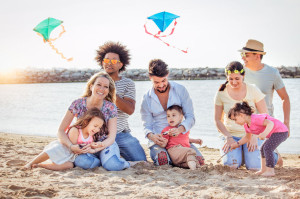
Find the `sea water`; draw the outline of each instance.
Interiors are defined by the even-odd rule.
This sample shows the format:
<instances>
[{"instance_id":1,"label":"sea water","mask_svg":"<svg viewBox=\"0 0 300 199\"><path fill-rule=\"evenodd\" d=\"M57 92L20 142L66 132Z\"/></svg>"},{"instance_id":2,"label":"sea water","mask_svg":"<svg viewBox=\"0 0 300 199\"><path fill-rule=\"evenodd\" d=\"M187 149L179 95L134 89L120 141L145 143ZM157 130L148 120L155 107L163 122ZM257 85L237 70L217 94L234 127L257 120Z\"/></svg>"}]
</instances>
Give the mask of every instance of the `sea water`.
<instances>
[{"instance_id":1,"label":"sea water","mask_svg":"<svg viewBox=\"0 0 300 199\"><path fill-rule=\"evenodd\" d=\"M4 84L0 85L0 132L23 134L29 135L56 136L60 123L72 101L80 97L85 87L86 83L47 83L43 84ZM176 82L185 86L189 92L193 102L196 121L195 125L191 130L190 136L193 138L200 138L204 141L203 145L210 147L217 148L221 145L218 132L214 120L214 97L220 85L225 80L182 80ZM300 154L300 94L300 79L284 79L287 91L290 97L291 105L291 116L290 120L291 136L283 143L278 148L280 152ZM142 97L148 89L152 86L150 81L136 81L136 106L134 114L130 116L129 123L133 136L137 137L143 145L147 143L143 130L140 113L140 109ZM274 96L275 117L283 122L282 102L276 93Z\"/></svg>"}]
</instances>

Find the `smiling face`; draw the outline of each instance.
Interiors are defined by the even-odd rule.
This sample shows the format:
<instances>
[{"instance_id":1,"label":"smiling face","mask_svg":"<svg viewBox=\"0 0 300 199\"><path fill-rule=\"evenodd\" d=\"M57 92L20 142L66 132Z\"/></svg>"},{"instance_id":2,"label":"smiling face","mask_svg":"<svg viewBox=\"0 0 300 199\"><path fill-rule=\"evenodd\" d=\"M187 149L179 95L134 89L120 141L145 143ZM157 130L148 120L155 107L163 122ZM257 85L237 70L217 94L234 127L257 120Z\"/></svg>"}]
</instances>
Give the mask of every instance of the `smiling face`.
<instances>
[{"instance_id":1,"label":"smiling face","mask_svg":"<svg viewBox=\"0 0 300 199\"><path fill-rule=\"evenodd\" d=\"M93 96L97 97L101 99L106 99L104 98L108 95L109 91L109 80L107 78L103 77L99 77L95 80L94 84L90 86L90 89L92 93L92 97Z\"/></svg>"},{"instance_id":2,"label":"smiling face","mask_svg":"<svg viewBox=\"0 0 300 199\"><path fill-rule=\"evenodd\" d=\"M104 122L101 118L97 117L93 117L95 118L92 118L88 125L84 128L86 128L89 135L92 136L97 133L100 132L101 127L102 127Z\"/></svg>"},{"instance_id":3,"label":"smiling face","mask_svg":"<svg viewBox=\"0 0 300 199\"><path fill-rule=\"evenodd\" d=\"M243 77L244 79L243 75L242 75L239 73L232 73L228 75L227 78L228 82L231 87L235 89L236 88L240 88L243 84Z\"/></svg>"},{"instance_id":4,"label":"smiling face","mask_svg":"<svg viewBox=\"0 0 300 199\"><path fill-rule=\"evenodd\" d=\"M104 59L106 59L110 60L109 63L104 63L106 62L102 61L102 65L104 69L107 73L111 75L112 74L118 73L116 74L118 74L120 69L123 67L123 63L121 61L120 63L120 58L118 54L114 53L106 53ZM113 64L111 60L117 60L117 63Z\"/></svg>"},{"instance_id":5,"label":"smiling face","mask_svg":"<svg viewBox=\"0 0 300 199\"><path fill-rule=\"evenodd\" d=\"M164 77L152 76L150 76L150 80L152 81L154 89L159 92L161 93L165 93L168 89L169 86L168 81L168 75Z\"/></svg>"},{"instance_id":6,"label":"smiling face","mask_svg":"<svg viewBox=\"0 0 300 199\"><path fill-rule=\"evenodd\" d=\"M242 60L243 58L244 64L247 68L248 67L254 66L260 63L261 62L260 55L261 54L251 53L246 53L242 55Z\"/></svg>"},{"instance_id":7,"label":"smiling face","mask_svg":"<svg viewBox=\"0 0 300 199\"><path fill-rule=\"evenodd\" d=\"M183 118L183 115L178 111L174 109L172 110L167 110L167 120L169 125L175 127L173 126L178 126L181 122Z\"/></svg>"}]
</instances>

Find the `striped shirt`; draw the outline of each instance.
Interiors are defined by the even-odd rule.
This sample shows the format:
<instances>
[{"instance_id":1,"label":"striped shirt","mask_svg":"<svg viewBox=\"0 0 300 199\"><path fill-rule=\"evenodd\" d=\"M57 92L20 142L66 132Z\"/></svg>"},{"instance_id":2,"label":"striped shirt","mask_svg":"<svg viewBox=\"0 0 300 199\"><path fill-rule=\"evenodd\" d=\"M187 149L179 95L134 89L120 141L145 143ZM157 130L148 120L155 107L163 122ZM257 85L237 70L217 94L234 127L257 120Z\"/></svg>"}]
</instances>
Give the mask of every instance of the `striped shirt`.
<instances>
[{"instance_id":1,"label":"striped shirt","mask_svg":"<svg viewBox=\"0 0 300 199\"><path fill-rule=\"evenodd\" d=\"M115 81L116 89L116 93L119 97L124 98L124 97L133 99L134 100L135 100L136 94L135 84L132 80L125 77L122 77L119 81ZM126 113L122 111L117 107L118 114L117 121L117 133L119 133L123 131L130 132L130 130L128 122L129 115Z\"/></svg>"}]
</instances>

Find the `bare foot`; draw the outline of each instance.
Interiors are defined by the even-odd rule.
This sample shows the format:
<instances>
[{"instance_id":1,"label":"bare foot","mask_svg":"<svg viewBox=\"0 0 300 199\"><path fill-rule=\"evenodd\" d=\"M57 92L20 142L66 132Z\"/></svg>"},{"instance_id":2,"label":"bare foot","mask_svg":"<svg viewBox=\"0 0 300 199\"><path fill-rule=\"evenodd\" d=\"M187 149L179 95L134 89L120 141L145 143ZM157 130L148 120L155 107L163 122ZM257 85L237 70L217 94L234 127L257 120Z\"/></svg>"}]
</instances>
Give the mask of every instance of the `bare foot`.
<instances>
[{"instance_id":1,"label":"bare foot","mask_svg":"<svg viewBox=\"0 0 300 199\"><path fill-rule=\"evenodd\" d=\"M22 167L22 170L31 170L32 168L32 164L30 163L28 163Z\"/></svg>"},{"instance_id":2,"label":"bare foot","mask_svg":"<svg viewBox=\"0 0 300 199\"><path fill-rule=\"evenodd\" d=\"M271 176L275 176L275 172L273 171L274 172L271 171L267 171L263 173L262 172L261 176L270 177Z\"/></svg>"},{"instance_id":3,"label":"bare foot","mask_svg":"<svg viewBox=\"0 0 300 199\"><path fill-rule=\"evenodd\" d=\"M37 168L41 166L38 164L34 164L33 163L32 168Z\"/></svg>"},{"instance_id":4,"label":"bare foot","mask_svg":"<svg viewBox=\"0 0 300 199\"><path fill-rule=\"evenodd\" d=\"M260 175L264 173L266 171L264 170L260 170L254 173L257 175Z\"/></svg>"},{"instance_id":5,"label":"bare foot","mask_svg":"<svg viewBox=\"0 0 300 199\"><path fill-rule=\"evenodd\" d=\"M187 163L189 167L191 170L195 170L197 165L195 161L190 161Z\"/></svg>"}]
</instances>

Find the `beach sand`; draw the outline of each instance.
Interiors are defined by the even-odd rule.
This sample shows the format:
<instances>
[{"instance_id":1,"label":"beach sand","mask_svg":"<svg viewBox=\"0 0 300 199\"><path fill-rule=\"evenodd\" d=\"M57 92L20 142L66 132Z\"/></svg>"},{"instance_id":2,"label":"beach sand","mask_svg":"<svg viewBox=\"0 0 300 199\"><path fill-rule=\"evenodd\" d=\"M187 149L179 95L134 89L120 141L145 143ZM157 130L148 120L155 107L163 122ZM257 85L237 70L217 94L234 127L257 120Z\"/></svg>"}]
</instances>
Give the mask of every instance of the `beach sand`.
<instances>
[{"instance_id":1,"label":"beach sand","mask_svg":"<svg viewBox=\"0 0 300 199\"><path fill-rule=\"evenodd\" d=\"M284 167L275 169L277 176L268 178L255 176L253 171L248 171L243 167L240 169L231 169L216 162L220 156L218 150L205 147L199 148L206 160L206 165L195 171L169 166L162 166L158 167L151 164L139 163L132 168L121 171L107 171L102 168L98 168L91 170L85 170L78 168L62 171L52 171L41 168L37 168L32 170L22 171L21 167L28 161L43 150L44 146L57 138L49 137L20 135L14 134L0 133L0 198L244 198L300 198L300 155L286 154L282 154L284 161ZM150 161L149 150L145 148L148 160Z\"/></svg>"}]
</instances>

